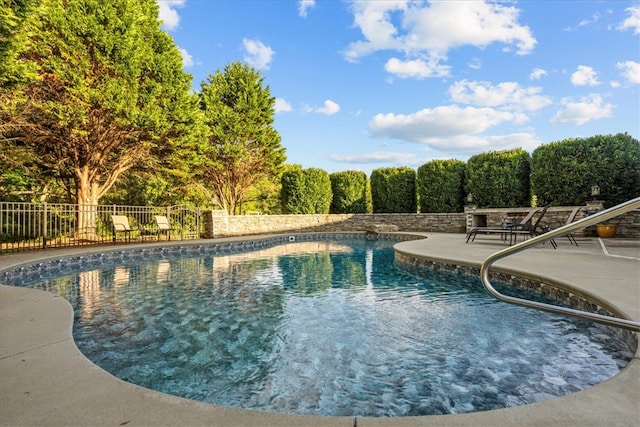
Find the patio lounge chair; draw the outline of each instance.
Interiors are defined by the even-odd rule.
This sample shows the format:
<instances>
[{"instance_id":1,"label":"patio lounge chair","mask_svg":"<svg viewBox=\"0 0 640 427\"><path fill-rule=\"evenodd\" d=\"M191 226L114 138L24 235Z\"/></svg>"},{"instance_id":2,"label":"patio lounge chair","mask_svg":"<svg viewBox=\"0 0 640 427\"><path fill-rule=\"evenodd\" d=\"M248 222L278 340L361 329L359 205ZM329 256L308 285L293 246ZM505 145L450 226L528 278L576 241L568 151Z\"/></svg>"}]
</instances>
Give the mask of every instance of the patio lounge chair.
<instances>
[{"instance_id":1,"label":"patio lounge chair","mask_svg":"<svg viewBox=\"0 0 640 427\"><path fill-rule=\"evenodd\" d=\"M506 240L507 235L510 235L510 231L515 228L521 228L530 225L531 221L533 217L539 210L539 208L532 208L529 212L520 222L516 223L503 223L501 227L475 227L471 228L466 237L466 244L470 241L473 242L478 233L489 234L500 234L502 239L502 240Z\"/></svg>"},{"instance_id":2,"label":"patio lounge chair","mask_svg":"<svg viewBox=\"0 0 640 427\"><path fill-rule=\"evenodd\" d=\"M113 226L113 242L115 245L117 237L117 233L124 233L126 239L129 243L131 239L131 232L135 231L131 227L129 223L128 217L124 215L111 215L112 222Z\"/></svg>"},{"instance_id":3,"label":"patio lounge chair","mask_svg":"<svg viewBox=\"0 0 640 427\"><path fill-rule=\"evenodd\" d=\"M549 206L545 206L540 212L539 216L534 223L525 224L516 226L511 228L509 233L510 235L510 244L516 243L518 235L533 237L544 233L550 229L541 225L540 223L544 216ZM555 250L557 248L557 244L553 238L549 240Z\"/></svg>"},{"instance_id":4,"label":"patio lounge chair","mask_svg":"<svg viewBox=\"0 0 640 427\"><path fill-rule=\"evenodd\" d=\"M155 219L157 228L156 233L157 231L158 241L160 238L160 234L164 232L167 236L167 240L171 241L170 240L171 231L175 229L171 227L170 221L167 216L157 215L156 214Z\"/></svg>"},{"instance_id":5,"label":"patio lounge chair","mask_svg":"<svg viewBox=\"0 0 640 427\"><path fill-rule=\"evenodd\" d=\"M583 207L581 206L576 206L571 212L566 221L565 225L572 224L570 223L574 222L576 217L579 212ZM568 239L572 245L574 245L579 246L575 238L572 233L569 233L565 235ZM550 231L550 228L547 226L541 226L542 231L545 232Z\"/></svg>"},{"instance_id":6,"label":"patio lounge chair","mask_svg":"<svg viewBox=\"0 0 640 427\"><path fill-rule=\"evenodd\" d=\"M583 207L582 206L578 206L573 209L568 218L566 222L566 224L570 224L575 221L576 216ZM566 236L570 242L572 244L576 244L574 245L579 246L575 238L572 233L568 233Z\"/></svg>"}]
</instances>

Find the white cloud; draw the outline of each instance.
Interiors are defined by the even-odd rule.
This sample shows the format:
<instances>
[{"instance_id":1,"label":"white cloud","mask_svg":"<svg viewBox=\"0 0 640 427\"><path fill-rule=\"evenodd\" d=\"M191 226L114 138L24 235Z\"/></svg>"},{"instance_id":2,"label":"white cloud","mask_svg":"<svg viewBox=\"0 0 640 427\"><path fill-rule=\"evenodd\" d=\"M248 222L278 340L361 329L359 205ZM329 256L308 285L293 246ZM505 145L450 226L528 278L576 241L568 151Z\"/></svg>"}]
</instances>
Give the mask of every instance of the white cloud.
<instances>
[{"instance_id":1,"label":"white cloud","mask_svg":"<svg viewBox=\"0 0 640 427\"><path fill-rule=\"evenodd\" d=\"M518 54L526 54L531 52L537 43L529 28L518 23L519 10L512 6L505 6L494 2L476 1L440 1L428 2L388 1L352 1L351 6L354 16L354 23L361 31L364 39L350 44L344 53L347 60L354 61L371 53L382 50L393 50L405 53L409 59L420 58L427 58L426 63L433 64L446 60L446 55L449 50L462 46L475 46L481 48L494 43L502 43L515 46Z\"/></svg>"},{"instance_id":2,"label":"white cloud","mask_svg":"<svg viewBox=\"0 0 640 427\"><path fill-rule=\"evenodd\" d=\"M385 69L388 73L393 74L401 78L415 78L422 79L430 77L445 77L449 75L450 67L441 65L433 61L428 63L420 59L403 61L396 58L390 58L385 65Z\"/></svg>"},{"instance_id":3,"label":"white cloud","mask_svg":"<svg viewBox=\"0 0 640 427\"><path fill-rule=\"evenodd\" d=\"M481 59L477 58L473 58L468 64L468 67L474 70L478 70L482 68L482 63Z\"/></svg>"},{"instance_id":4,"label":"white cloud","mask_svg":"<svg viewBox=\"0 0 640 427\"><path fill-rule=\"evenodd\" d=\"M159 20L163 22L162 28L168 31L172 31L178 28L180 17L176 9L184 5L185 0L156 0L159 7Z\"/></svg>"},{"instance_id":5,"label":"white cloud","mask_svg":"<svg viewBox=\"0 0 640 427\"><path fill-rule=\"evenodd\" d=\"M579 65L577 70L571 76L571 83L575 86L594 86L600 84L597 78L597 73L592 67L581 65Z\"/></svg>"},{"instance_id":6,"label":"white cloud","mask_svg":"<svg viewBox=\"0 0 640 427\"><path fill-rule=\"evenodd\" d=\"M180 53L182 57L184 67L186 68L191 67L194 65L193 57L189 54L187 50L183 48L179 48Z\"/></svg>"},{"instance_id":7,"label":"white cloud","mask_svg":"<svg viewBox=\"0 0 640 427\"><path fill-rule=\"evenodd\" d=\"M431 109L426 109L407 115L390 113L375 115L369 125L371 131L374 136L393 138L407 141L425 143L432 146L440 141L481 133L494 126L507 122L517 123L522 119L521 115L508 112L504 112L489 108L460 107L453 105L451 106L442 106Z\"/></svg>"},{"instance_id":8,"label":"white cloud","mask_svg":"<svg viewBox=\"0 0 640 427\"><path fill-rule=\"evenodd\" d=\"M292 108L290 104L285 100L281 98L276 98L275 101L275 113L277 114L283 112L291 112Z\"/></svg>"},{"instance_id":9,"label":"white cloud","mask_svg":"<svg viewBox=\"0 0 640 427\"><path fill-rule=\"evenodd\" d=\"M613 104L604 104L601 96L597 94L592 94L577 101L570 98L564 98L561 102L564 108L558 111L556 115L551 119L550 123L555 124L570 124L581 125L591 121L612 116Z\"/></svg>"},{"instance_id":10,"label":"white cloud","mask_svg":"<svg viewBox=\"0 0 640 427\"><path fill-rule=\"evenodd\" d=\"M406 15L404 24L409 26L412 30L410 34L411 38L407 39L410 47L433 49L443 53L454 47L469 45L483 47L496 42L516 45L519 54L526 54L532 51L536 43L528 27L523 27L517 23L519 12L515 7L501 5L494 2L475 1L465 2L454 2L440 1L431 3L429 8L414 7L409 9Z\"/></svg>"},{"instance_id":11,"label":"white cloud","mask_svg":"<svg viewBox=\"0 0 640 427\"><path fill-rule=\"evenodd\" d=\"M428 145L434 149L442 151L448 151L472 154L481 151L495 151L518 148L522 148L528 151L531 151L543 143L535 135L528 133L515 133L504 135L470 135L468 134L442 138L437 137L428 139Z\"/></svg>"},{"instance_id":12,"label":"white cloud","mask_svg":"<svg viewBox=\"0 0 640 427\"><path fill-rule=\"evenodd\" d=\"M600 20L602 16L599 12L593 14L591 19L585 19L579 22L578 26L586 26L596 22Z\"/></svg>"},{"instance_id":13,"label":"white cloud","mask_svg":"<svg viewBox=\"0 0 640 427\"><path fill-rule=\"evenodd\" d=\"M308 16L307 15L307 11L315 6L315 0L300 0L299 4L298 13L299 11L299 16L304 17Z\"/></svg>"},{"instance_id":14,"label":"white cloud","mask_svg":"<svg viewBox=\"0 0 640 427\"><path fill-rule=\"evenodd\" d=\"M271 62L275 53L269 46L267 46L260 41L245 38L243 41L243 45L245 52L244 60L250 65L259 70L268 70L270 62Z\"/></svg>"},{"instance_id":15,"label":"white cloud","mask_svg":"<svg viewBox=\"0 0 640 427\"><path fill-rule=\"evenodd\" d=\"M534 68L529 76L530 80L538 80L544 76L546 76L548 74L546 70L539 68Z\"/></svg>"},{"instance_id":16,"label":"white cloud","mask_svg":"<svg viewBox=\"0 0 640 427\"><path fill-rule=\"evenodd\" d=\"M640 34L640 6L633 6L635 7L630 7L624 10L630 15L616 28L622 31L628 29L632 29L635 35Z\"/></svg>"},{"instance_id":17,"label":"white cloud","mask_svg":"<svg viewBox=\"0 0 640 427\"><path fill-rule=\"evenodd\" d=\"M377 163L384 164L411 165L417 162L415 154L411 153L395 152L372 152L370 153L351 155L333 155L329 156L329 159L337 162L357 164L375 164Z\"/></svg>"},{"instance_id":18,"label":"white cloud","mask_svg":"<svg viewBox=\"0 0 640 427\"><path fill-rule=\"evenodd\" d=\"M524 88L515 82L502 82L495 86L487 82L482 82L462 80L451 85L449 89L449 94L454 102L474 105L484 107L504 107L520 111L535 111L549 105L553 102L550 97L539 95L543 88L537 87L530 87Z\"/></svg>"},{"instance_id":19,"label":"white cloud","mask_svg":"<svg viewBox=\"0 0 640 427\"><path fill-rule=\"evenodd\" d=\"M618 62L615 67L620 70L621 76L628 82L634 84L640 84L640 63L633 61L627 61L623 62Z\"/></svg>"},{"instance_id":20,"label":"white cloud","mask_svg":"<svg viewBox=\"0 0 640 427\"><path fill-rule=\"evenodd\" d=\"M385 2L374 1L370 2L352 2L352 8L354 15L354 23L356 27L359 27L366 40L351 43L345 53L345 57L349 60L356 60L360 57L365 56L378 50L393 49L402 50L402 42L396 39L397 31L395 27L390 21L390 14L396 10L403 8L402 2Z\"/></svg>"},{"instance_id":21,"label":"white cloud","mask_svg":"<svg viewBox=\"0 0 640 427\"><path fill-rule=\"evenodd\" d=\"M603 18L603 14L600 12L596 12L589 18L581 20L577 25L578 26L568 27L564 28L564 31L576 31L580 29L580 27L584 27L589 26L598 22ZM605 12L606 15L611 15L612 11L610 9Z\"/></svg>"},{"instance_id":22,"label":"white cloud","mask_svg":"<svg viewBox=\"0 0 640 427\"><path fill-rule=\"evenodd\" d=\"M304 111L308 113L317 113L327 115L333 115L340 111L340 105L335 102L331 100L326 100L323 107L310 107L308 106L304 108Z\"/></svg>"}]
</instances>

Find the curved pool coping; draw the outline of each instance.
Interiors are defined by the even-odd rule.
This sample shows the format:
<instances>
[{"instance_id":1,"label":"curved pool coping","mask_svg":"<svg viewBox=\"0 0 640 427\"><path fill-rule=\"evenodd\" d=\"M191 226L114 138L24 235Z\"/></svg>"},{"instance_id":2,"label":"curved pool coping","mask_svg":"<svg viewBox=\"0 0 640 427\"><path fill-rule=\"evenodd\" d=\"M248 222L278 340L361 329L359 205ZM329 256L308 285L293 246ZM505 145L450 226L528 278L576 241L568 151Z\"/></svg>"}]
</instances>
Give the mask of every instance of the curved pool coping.
<instances>
[{"instance_id":1,"label":"curved pool coping","mask_svg":"<svg viewBox=\"0 0 640 427\"><path fill-rule=\"evenodd\" d=\"M66 300L46 292L25 288L0 285L0 425L86 425L279 426L354 426L354 417L326 417L278 414L224 407L163 394L118 379L89 361L77 348L72 336L73 310ZM476 426L480 425L503 426L551 425L566 426L637 426L640 418L640 351L636 353L628 366L615 376L591 388L565 396L529 405L465 414L394 418L357 417L357 426ZM495 270L561 286L606 304L608 309L633 320L640 320L640 260L631 256L607 256L581 241L581 248L574 250L563 244L557 251L541 246L496 263ZM477 268L488 255L504 247L494 241L465 244L463 234L413 233L426 238L396 244L396 252L412 258ZM244 238L136 244L114 247L78 248L0 256L0 272L35 263L82 254L162 246L215 244L220 242L255 240L256 236Z\"/></svg>"}]
</instances>

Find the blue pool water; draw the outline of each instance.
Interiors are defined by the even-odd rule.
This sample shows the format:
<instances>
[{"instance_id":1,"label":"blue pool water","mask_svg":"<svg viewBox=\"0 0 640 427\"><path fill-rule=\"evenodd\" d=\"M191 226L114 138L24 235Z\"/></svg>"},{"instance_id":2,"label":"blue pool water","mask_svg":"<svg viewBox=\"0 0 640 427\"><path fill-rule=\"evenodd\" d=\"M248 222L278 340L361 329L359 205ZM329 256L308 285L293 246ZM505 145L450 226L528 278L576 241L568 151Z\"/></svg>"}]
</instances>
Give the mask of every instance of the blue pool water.
<instances>
[{"instance_id":1,"label":"blue pool water","mask_svg":"<svg viewBox=\"0 0 640 427\"><path fill-rule=\"evenodd\" d=\"M584 389L615 375L631 359L631 351L604 326L496 301L484 293L477 279L446 273L409 271L394 264L393 241L351 240L293 242L239 253L210 254L162 253L152 257L124 257L84 266L80 272L61 271L30 279L25 285L50 291L69 299L75 310L74 336L79 349L92 361L123 380L166 393L222 405L287 413L360 416L406 416L474 412L532 403Z\"/></svg>"}]
</instances>

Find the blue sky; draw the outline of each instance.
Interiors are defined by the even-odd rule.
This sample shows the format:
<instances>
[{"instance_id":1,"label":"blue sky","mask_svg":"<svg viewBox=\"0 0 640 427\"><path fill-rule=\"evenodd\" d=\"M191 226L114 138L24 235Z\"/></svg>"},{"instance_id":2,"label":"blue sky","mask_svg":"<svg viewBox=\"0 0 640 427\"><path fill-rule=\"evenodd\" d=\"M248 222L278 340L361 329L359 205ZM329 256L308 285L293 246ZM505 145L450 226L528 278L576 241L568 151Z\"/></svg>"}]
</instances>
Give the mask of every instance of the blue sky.
<instances>
[{"instance_id":1,"label":"blue sky","mask_svg":"<svg viewBox=\"0 0 640 427\"><path fill-rule=\"evenodd\" d=\"M568 138L625 132L640 138L640 1L523 0L519 1L443 0L439 1L243 0L157 0L164 29L172 35L183 55L185 70L193 75L196 91L207 77L231 62L243 61L260 71L276 100L275 128L280 132L288 163L321 168L330 173L349 170L371 171L380 167L408 166L415 169L432 159L466 159L477 153L521 147L530 152L539 145Z\"/></svg>"}]
</instances>

